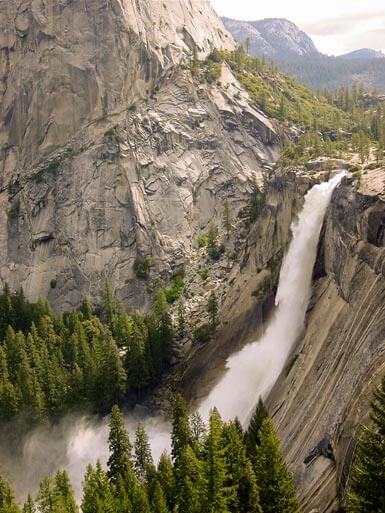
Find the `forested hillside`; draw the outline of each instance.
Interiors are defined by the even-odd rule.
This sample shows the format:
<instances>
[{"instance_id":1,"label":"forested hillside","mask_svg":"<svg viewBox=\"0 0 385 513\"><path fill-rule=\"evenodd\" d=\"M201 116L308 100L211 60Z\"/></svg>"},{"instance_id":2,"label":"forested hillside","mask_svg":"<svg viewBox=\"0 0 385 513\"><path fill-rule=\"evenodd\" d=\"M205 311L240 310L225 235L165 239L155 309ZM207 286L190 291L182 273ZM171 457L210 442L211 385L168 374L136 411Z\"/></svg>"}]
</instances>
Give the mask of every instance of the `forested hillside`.
<instances>
[{"instance_id":1,"label":"forested hillside","mask_svg":"<svg viewBox=\"0 0 385 513\"><path fill-rule=\"evenodd\" d=\"M163 453L158 463L154 464L148 438L142 424L138 425L132 446L124 424L124 419L118 407L114 406L110 417L109 448L109 457L106 471L100 462L93 466L88 466L83 483L83 493L80 506L83 513L169 513L178 512L189 513L298 513L299 509L293 481L284 461L273 426L262 403L259 403L247 432L243 431L238 421L223 423L218 412L212 410L207 427L198 414L189 416L183 400L178 395L174 401L172 420L172 454ZM22 513L75 513L79 511L68 475L65 471L58 471L54 477L46 477L41 483L36 497L29 496L22 509ZM0 513L16 513L20 512L8 483L0 475Z\"/></svg>"}]
</instances>

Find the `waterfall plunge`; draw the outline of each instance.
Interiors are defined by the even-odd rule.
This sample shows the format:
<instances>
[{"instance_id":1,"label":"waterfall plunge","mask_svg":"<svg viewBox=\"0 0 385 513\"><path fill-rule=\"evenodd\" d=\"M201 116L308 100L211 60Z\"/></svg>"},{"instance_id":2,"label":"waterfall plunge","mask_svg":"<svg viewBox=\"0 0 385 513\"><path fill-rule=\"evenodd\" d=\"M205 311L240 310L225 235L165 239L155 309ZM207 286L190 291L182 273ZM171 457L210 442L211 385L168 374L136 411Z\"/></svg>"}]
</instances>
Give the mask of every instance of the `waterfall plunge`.
<instances>
[{"instance_id":1,"label":"waterfall plunge","mask_svg":"<svg viewBox=\"0 0 385 513\"><path fill-rule=\"evenodd\" d=\"M306 196L302 212L292 226L293 238L282 266L276 300L277 309L265 333L260 340L246 346L238 353L228 359L226 373L202 403L199 410L203 417L207 418L211 408L215 406L225 420L237 416L245 425L260 395L265 397L271 389L282 370L293 346L303 329L305 316L310 296L312 271L315 263L317 245L324 216L333 191L343 177L344 172L327 182L313 187ZM46 474L55 472L59 468L66 468L69 472L78 500L81 496L81 483L87 463L94 463L99 459L105 464L108 456L107 440L108 434L107 418L100 424L84 417L74 418L68 417L53 429L39 428L30 434L24 446L22 461L14 462L12 457L3 461L20 497L24 497L28 491L36 490L39 480ZM139 420L144 421L150 440L155 459L161 455L161 451L170 449L170 426L159 418L142 418L131 415L126 420L131 437Z\"/></svg>"},{"instance_id":2,"label":"waterfall plunge","mask_svg":"<svg viewBox=\"0 0 385 513\"><path fill-rule=\"evenodd\" d=\"M245 426L259 397L266 397L280 374L290 353L304 326L305 316L311 293L311 280L322 223L334 189L342 179L344 172L327 182L316 185L306 194L304 206L297 221L292 224L293 237L288 252L285 257L281 269L278 289L275 302L277 307L274 316L261 339L244 347L241 351L228 359L226 373L203 402L200 407L200 412L205 419L211 408L216 407L224 419L228 420L237 416Z\"/></svg>"}]
</instances>

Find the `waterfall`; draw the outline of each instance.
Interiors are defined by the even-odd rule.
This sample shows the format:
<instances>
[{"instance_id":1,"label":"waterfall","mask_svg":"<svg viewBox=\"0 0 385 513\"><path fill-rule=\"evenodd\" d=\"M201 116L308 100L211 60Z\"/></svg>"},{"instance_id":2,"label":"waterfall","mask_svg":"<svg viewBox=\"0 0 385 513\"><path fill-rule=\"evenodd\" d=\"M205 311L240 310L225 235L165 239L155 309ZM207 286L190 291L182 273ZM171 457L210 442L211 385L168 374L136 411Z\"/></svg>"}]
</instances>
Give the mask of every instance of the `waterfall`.
<instances>
[{"instance_id":1,"label":"waterfall","mask_svg":"<svg viewBox=\"0 0 385 513\"><path fill-rule=\"evenodd\" d=\"M227 420L237 416L245 426L259 397L267 395L280 374L295 343L303 330L306 311L310 297L312 273L315 261L317 245L325 213L334 189L342 179L344 172L327 182L316 185L307 193L303 209L298 218L292 225L293 237L281 269L274 316L261 339L248 345L228 360L226 373L203 402L198 410L206 420L211 408L217 407L222 417ZM28 491L35 489L43 475L54 472L58 468L67 468L79 501L81 496L81 483L87 463L95 463L98 457L104 464L108 457L107 439L108 435L107 418L100 422L85 417L67 418L54 428L41 427L32 432L24 446L22 462L14 462L12 455L5 461L19 496L25 496ZM144 421L155 459L159 457L163 450L170 450L170 425L160 418L145 418L141 415L133 414L125 419L131 437L139 420Z\"/></svg>"},{"instance_id":2,"label":"waterfall","mask_svg":"<svg viewBox=\"0 0 385 513\"><path fill-rule=\"evenodd\" d=\"M344 174L343 171L328 182L315 185L306 195L303 209L292 225L292 240L282 265L275 302L277 307L274 316L261 339L246 346L238 353L230 357L227 362L227 370L225 374L201 405L199 410L203 418L207 418L211 408L216 407L224 419L228 420L237 416L245 426L259 397L266 397L282 371L294 344L303 330L306 312L310 298L312 274L315 262L317 247L325 213L330 201L333 190L340 182Z\"/></svg>"}]
</instances>

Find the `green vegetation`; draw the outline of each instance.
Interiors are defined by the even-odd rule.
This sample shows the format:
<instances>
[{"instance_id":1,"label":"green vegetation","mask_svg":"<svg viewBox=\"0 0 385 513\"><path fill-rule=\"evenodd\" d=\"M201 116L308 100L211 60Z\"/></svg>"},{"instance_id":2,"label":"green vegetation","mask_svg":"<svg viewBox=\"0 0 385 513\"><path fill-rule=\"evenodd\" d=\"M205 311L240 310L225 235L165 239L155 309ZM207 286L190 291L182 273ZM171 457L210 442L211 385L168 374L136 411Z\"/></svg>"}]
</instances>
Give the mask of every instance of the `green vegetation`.
<instances>
[{"instance_id":1,"label":"green vegetation","mask_svg":"<svg viewBox=\"0 0 385 513\"><path fill-rule=\"evenodd\" d=\"M220 323L219 318L219 310L218 299L216 293L212 291L208 300L207 307L207 311L209 318L209 322L201 325L195 328L193 332L193 339L195 343L199 344L203 344L209 341L210 339L216 331Z\"/></svg>"},{"instance_id":2,"label":"green vegetation","mask_svg":"<svg viewBox=\"0 0 385 513\"><path fill-rule=\"evenodd\" d=\"M43 180L44 176L48 173L55 174L58 169L61 163L61 159L53 159L49 164L28 177L29 180L32 181L39 183Z\"/></svg>"},{"instance_id":3,"label":"green vegetation","mask_svg":"<svg viewBox=\"0 0 385 513\"><path fill-rule=\"evenodd\" d=\"M244 222L247 228L258 219L266 203L266 191L267 179L268 178L264 177L264 181L263 188L260 188L257 183L255 175L254 174L251 183L251 194L246 207L239 212L239 216Z\"/></svg>"},{"instance_id":4,"label":"green vegetation","mask_svg":"<svg viewBox=\"0 0 385 513\"><path fill-rule=\"evenodd\" d=\"M28 415L30 424L41 422L48 418L58 418L76 407L103 414L110 410L113 404L129 400L137 400L143 392L158 383L170 362L174 333L164 293L160 291L155 300L152 312L147 315L137 312L128 315L121 303L114 299L110 287L106 284L103 302L97 311L93 311L89 303L84 302L80 308L60 316L54 314L47 302L28 303L21 292L11 294L7 286L0 296L0 421L10 421L19 414Z\"/></svg>"},{"instance_id":5,"label":"green vegetation","mask_svg":"<svg viewBox=\"0 0 385 513\"><path fill-rule=\"evenodd\" d=\"M208 277L208 271L206 270L203 270L199 271L199 274L203 281L206 281Z\"/></svg>"},{"instance_id":6,"label":"green vegetation","mask_svg":"<svg viewBox=\"0 0 385 513\"><path fill-rule=\"evenodd\" d=\"M198 242L198 247L201 248L207 247L208 243L208 239L207 235L203 234L199 234L197 242Z\"/></svg>"},{"instance_id":7,"label":"green vegetation","mask_svg":"<svg viewBox=\"0 0 385 513\"><path fill-rule=\"evenodd\" d=\"M292 141L283 139L285 147L278 165L285 167L306 165L308 161L319 157L344 158L348 154L358 154L362 165L368 160L373 146L377 162L383 161L385 145L385 109L381 100L374 94L367 94L361 85L354 84L350 89L346 87L331 92L326 89L315 93L305 87L290 76L278 71L275 63L268 63L263 59L251 57L239 46L234 52L221 52L214 50L207 60L200 64L200 78L207 81L207 75L212 76L220 62L227 62L240 82L249 93L259 109L282 124L296 127L297 135L292 137ZM332 170L334 165L331 159L323 163L323 170Z\"/></svg>"},{"instance_id":8,"label":"green vegetation","mask_svg":"<svg viewBox=\"0 0 385 513\"><path fill-rule=\"evenodd\" d=\"M227 62L242 85L249 93L260 109L270 116L285 123L290 123L304 128L325 131L332 130L336 127L349 128L349 116L336 107L328 103L325 99L319 98L311 91L290 76L278 71L275 65L267 63L264 59L259 59L250 56L239 46L234 52L222 52L214 51L208 59L202 64L204 70L212 62L217 63L218 59Z\"/></svg>"},{"instance_id":9,"label":"green vegetation","mask_svg":"<svg viewBox=\"0 0 385 513\"><path fill-rule=\"evenodd\" d=\"M142 256L137 256L134 262L134 264L133 268L136 276L140 279L147 279L150 273L150 272L152 265L152 257L150 256L140 257Z\"/></svg>"},{"instance_id":10,"label":"green vegetation","mask_svg":"<svg viewBox=\"0 0 385 513\"><path fill-rule=\"evenodd\" d=\"M212 335L212 329L210 324L206 323L194 329L193 334L193 339L196 344L202 344L206 343L211 339Z\"/></svg>"},{"instance_id":11,"label":"green vegetation","mask_svg":"<svg viewBox=\"0 0 385 513\"><path fill-rule=\"evenodd\" d=\"M349 117L350 123L348 132L342 124L336 124L333 130L328 132L321 132L317 130L310 130L305 133L296 144L291 144L284 152L280 161L283 166L305 164L309 160L324 156L332 158L344 158L348 154L358 154L361 164L367 162L373 150L378 165L384 157L385 139L385 110L381 101L375 94L369 94L364 91L362 86L354 85L351 89L345 88L332 92L325 90L318 93L319 99L332 105Z\"/></svg>"},{"instance_id":12,"label":"green vegetation","mask_svg":"<svg viewBox=\"0 0 385 513\"><path fill-rule=\"evenodd\" d=\"M346 507L347 513L379 513L384 511L385 501L385 376L380 386L375 389L371 406L371 424L362 426L362 433L357 445L355 457L350 477L350 491L348 495Z\"/></svg>"},{"instance_id":13,"label":"green vegetation","mask_svg":"<svg viewBox=\"0 0 385 513\"><path fill-rule=\"evenodd\" d=\"M142 425L137 426L133 447L125 427L123 415L117 406L113 406L109 426L109 457L106 470L98 461L95 466L88 465L83 482L83 493L80 510L84 513L255 513L295 513L299 511L292 478L283 459L271 421L266 417L261 421L257 435L254 434L254 427L244 434L238 420L223 422L216 408L211 411L207 428L198 414L188 415L186 405L179 395L174 400L172 419L172 458L164 452L157 466L153 462L147 435ZM32 513L36 511L43 513L78 513L79 509L75 501L72 487L66 472L59 471L54 477L45 477L41 483L35 500L29 495L22 513ZM0 475L0 512L5 513L21 513L8 483ZM255 450L250 455L246 439Z\"/></svg>"},{"instance_id":14,"label":"green vegetation","mask_svg":"<svg viewBox=\"0 0 385 513\"><path fill-rule=\"evenodd\" d=\"M166 288L164 291L166 299L169 304L172 304L177 301L180 297L183 291L184 285L184 280L182 275L180 274L175 275L172 280L172 284L171 288Z\"/></svg>"},{"instance_id":15,"label":"green vegetation","mask_svg":"<svg viewBox=\"0 0 385 513\"><path fill-rule=\"evenodd\" d=\"M104 134L105 137L110 139L116 142L116 143L120 143L124 141L123 140L121 136L118 132L118 126L116 125L111 128L107 130Z\"/></svg>"}]
</instances>

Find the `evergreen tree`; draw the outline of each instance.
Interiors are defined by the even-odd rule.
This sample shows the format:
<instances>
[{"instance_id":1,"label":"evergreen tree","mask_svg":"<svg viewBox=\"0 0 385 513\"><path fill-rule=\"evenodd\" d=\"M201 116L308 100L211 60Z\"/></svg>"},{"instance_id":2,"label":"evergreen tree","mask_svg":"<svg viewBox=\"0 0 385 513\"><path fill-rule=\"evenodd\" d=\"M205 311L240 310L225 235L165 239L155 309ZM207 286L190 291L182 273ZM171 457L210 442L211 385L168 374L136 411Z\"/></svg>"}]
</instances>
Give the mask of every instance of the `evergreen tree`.
<instances>
[{"instance_id":1,"label":"evergreen tree","mask_svg":"<svg viewBox=\"0 0 385 513\"><path fill-rule=\"evenodd\" d=\"M17 505L12 491L7 481L0 475L0 513L21 513Z\"/></svg>"},{"instance_id":2,"label":"evergreen tree","mask_svg":"<svg viewBox=\"0 0 385 513\"><path fill-rule=\"evenodd\" d=\"M250 421L249 426L245 435L245 443L247 455L252 459L255 457L257 447L260 443L260 430L262 426L263 421L268 417L268 413L262 400L262 398L259 398L255 411Z\"/></svg>"},{"instance_id":3,"label":"evergreen tree","mask_svg":"<svg viewBox=\"0 0 385 513\"><path fill-rule=\"evenodd\" d=\"M146 432L142 423L139 423L136 431L136 435L134 447L134 462L135 472L137 477L140 482L144 482L148 470L150 466L153 466L153 461L148 437Z\"/></svg>"},{"instance_id":4,"label":"evergreen tree","mask_svg":"<svg viewBox=\"0 0 385 513\"><path fill-rule=\"evenodd\" d=\"M26 501L23 506L22 513L36 513L36 508L33 500L30 494L29 493Z\"/></svg>"},{"instance_id":5,"label":"evergreen tree","mask_svg":"<svg viewBox=\"0 0 385 513\"><path fill-rule=\"evenodd\" d=\"M57 498L55 494L54 485L54 480L50 477L46 477L40 482L37 498L37 502L39 513L56 513L57 503Z\"/></svg>"},{"instance_id":6,"label":"evergreen tree","mask_svg":"<svg viewBox=\"0 0 385 513\"><path fill-rule=\"evenodd\" d=\"M81 506L82 513L115 513L115 506L111 488L107 475L103 470L99 460L96 465L95 470L90 464L87 468L83 484L83 496Z\"/></svg>"},{"instance_id":7,"label":"evergreen tree","mask_svg":"<svg viewBox=\"0 0 385 513\"><path fill-rule=\"evenodd\" d=\"M169 510L172 511L174 510L176 492L175 487L175 482L174 471L171 460L168 454L164 452L161 456L158 465L158 479L164 494Z\"/></svg>"},{"instance_id":8,"label":"evergreen tree","mask_svg":"<svg viewBox=\"0 0 385 513\"><path fill-rule=\"evenodd\" d=\"M169 513L170 511L167 506L167 503L161 486L157 480L154 489L151 503L151 507L152 513Z\"/></svg>"},{"instance_id":9,"label":"evergreen tree","mask_svg":"<svg viewBox=\"0 0 385 513\"><path fill-rule=\"evenodd\" d=\"M192 446L194 450L198 457L202 454L207 433L206 426L201 416L198 412L194 412L190 417L190 428L192 440Z\"/></svg>"},{"instance_id":10,"label":"evergreen tree","mask_svg":"<svg viewBox=\"0 0 385 513\"><path fill-rule=\"evenodd\" d=\"M206 481L204 475L203 463L198 459L189 445L186 445L181 451L178 462L178 466L176 470L176 481L178 484L176 488L176 493L177 511L180 513L198 513L209 512L204 507L207 500L206 491Z\"/></svg>"},{"instance_id":11,"label":"evergreen tree","mask_svg":"<svg viewBox=\"0 0 385 513\"><path fill-rule=\"evenodd\" d=\"M257 484L254 472L250 461L247 461L240 478L238 488L237 513L263 513L263 511L260 502L259 490Z\"/></svg>"},{"instance_id":12,"label":"evergreen tree","mask_svg":"<svg viewBox=\"0 0 385 513\"><path fill-rule=\"evenodd\" d=\"M225 455L223 447L222 428L222 423L216 408L210 412L209 426L209 430L206 442L205 451L205 471L207 483L206 513L228 513L228 509L229 491L225 485L227 477L226 472L226 464Z\"/></svg>"},{"instance_id":13,"label":"evergreen tree","mask_svg":"<svg viewBox=\"0 0 385 513\"><path fill-rule=\"evenodd\" d=\"M178 393L174 399L172 421L172 432L171 436L172 444L172 456L176 467L178 465L178 461L184 448L192 444L192 438L187 409L185 402L181 396Z\"/></svg>"},{"instance_id":14,"label":"evergreen tree","mask_svg":"<svg viewBox=\"0 0 385 513\"><path fill-rule=\"evenodd\" d=\"M260 502L262 507L263 513L299 513L299 506L296 498L294 482L285 462L279 447L279 442L276 435L271 420L266 417L262 423L260 434L260 444L257 448L254 463L254 470L256 478L260 491Z\"/></svg>"},{"instance_id":15,"label":"evergreen tree","mask_svg":"<svg viewBox=\"0 0 385 513\"><path fill-rule=\"evenodd\" d=\"M219 323L218 314L218 300L216 295L214 291L213 290L208 301L207 310L209 315L210 321L210 327L213 333L217 328Z\"/></svg>"},{"instance_id":16,"label":"evergreen tree","mask_svg":"<svg viewBox=\"0 0 385 513\"><path fill-rule=\"evenodd\" d=\"M108 476L111 482L115 484L118 482L119 478L125 479L127 475L132 471L132 466L131 455L132 447L130 443L129 438L124 422L124 418L118 406L115 405L112 409L109 425L109 435L108 442L110 455L108 461Z\"/></svg>"},{"instance_id":17,"label":"evergreen tree","mask_svg":"<svg viewBox=\"0 0 385 513\"><path fill-rule=\"evenodd\" d=\"M56 505L57 513L78 513L78 508L74 497L74 493L70 482L69 477L66 471L58 471L55 477L54 482L54 492L56 499Z\"/></svg>"},{"instance_id":18,"label":"evergreen tree","mask_svg":"<svg viewBox=\"0 0 385 513\"><path fill-rule=\"evenodd\" d=\"M210 257L214 260L218 260L220 255L219 247L218 246L218 227L213 223L212 222L209 226L208 235L207 234L208 240L207 246L208 248L208 253Z\"/></svg>"},{"instance_id":19,"label":"evergreen tree","mask_svg":"<svg viewBox=\"0 0 385 513\"><path fill-rule=\"evenodd\" d=\"M229 422L228 424L224 424L222 431L223 444L226 466L226 479L225 484L228 491L228 496L229 500L228 505L230 511L238 513L240 505L239 485L244 473L244 471L247 461L245 447L243 441L242 435L239 431L236 422Z\"/></svg>"},{"instance_id":20,"label":"evergreen tree","mask_svg":"<svg viewBox=\"0 0 385 513\"><path fill-rule=\"evenodd\" d=\"M147 494L145 489L141 486L136 486L134 490L133 497L133 513L151 513Z\"/></svg>"},{"instance_id":21,"label":"evergreen tree","mask_svg":"<svg viewBox=\"0 0 385 513\"><path fill-rule=\"evenodd\" d=\"M148 333L144 317L138 312L134 312L132 317L133 321L133 329L130 335L125 362L125 367L127 374L127 379L129 387L135 391L139 397L142 390L143 390L150 384L150 375L149 364L147 359L145 350Z\"/></svg>"},{"instance_id":22,"label":"evergreen tree","mask_svg":"<svg viewBox=\"0 0 385 513\"><path fill-rule=\"evenodd\" d=\"M350 492L348 496L346 509L348 513L379 513L385 511L385 376L380 386L375 389L373 399L371 405L372 410L371 415L372 425L363 426L361 438L358 441L355 458L350 477Z\"/></svg>"},{"instance_id":23,"label":"evergreen tree","mask_svg":"<svg viewBox=\"0 0 385 513\"><path fill-rule=\"evenodd\" d=\"M106 322L111 327L115 310L115 302L114 297L111 286L108 280L106 278L104 286L104 291L102 301L102 318L104 322Z\"/></svg>"}]
</instances>

